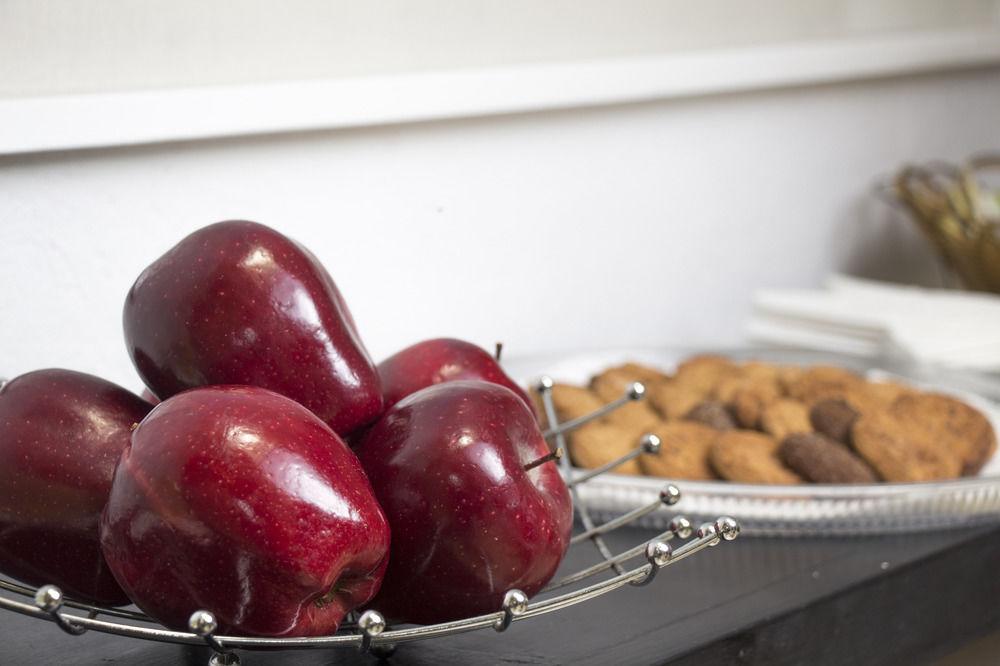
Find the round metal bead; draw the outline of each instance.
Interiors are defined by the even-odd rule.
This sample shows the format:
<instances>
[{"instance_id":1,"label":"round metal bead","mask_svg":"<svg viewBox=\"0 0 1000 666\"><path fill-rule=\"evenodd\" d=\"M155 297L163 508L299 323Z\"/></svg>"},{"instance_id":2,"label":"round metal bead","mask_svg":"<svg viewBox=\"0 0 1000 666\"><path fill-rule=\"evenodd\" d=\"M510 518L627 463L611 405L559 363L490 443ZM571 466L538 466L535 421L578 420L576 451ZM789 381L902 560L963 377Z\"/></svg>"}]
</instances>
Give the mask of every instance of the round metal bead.
<instances>
[{"instance_id":1,"label":"round metal bead","mask_svg":"<svg viewBox=\"0 0 1000 666\"><path fill-rule=\"evenodd\" d=\"M646 559L657 567L662 567L666 565L672 557L672 547L667 543L663 541L654 541L647 544L646 549Z\"/></svg>"},{"instance_id":2,"label":"round metal bead","mask_svg":"<svg viewBox=\"0 0 1000 666\"><path fill-rule=\"evenodd\" d=\"M229 652L225 653L219 653L217 652L212 654L208 662L209 666L237 666L240 664L240 660L236 653Z\"/></svg>"},{"instance_id":3,"label":"round metal bead","mask_svg":"<svg viewBox=\"0 0 1000 666\"><path fill-rule=\"evenodd\" d=\"M716 527L717 531L724 540L731 541L737 538L740 533L740 525L736 520L727 516L725 517L720 517L716 522Z\"/></svg>"},{"instance_id":4,"label":"round metal bead","mask_svg":"<svg viewBox=\"0 0 1000 666\"><path fill-rule=\"evenodd\" d=\"M659 498L662 503L669 506L676 504L681 498L681 492L678 487L673 484L668 484L660 491Z\"/></svg>"},{"instance_id":5,"label":"round metal bead","mask_svg":"<svg viewBox=\"0 0 1000 666\"><path fill-rule=\"evenodd\" d=\"M669 523L669 528L678 538L685 539L689 538L693 531L693 527L689 519L683 516L677 516Z\"/></svg>"},{"instance_id":6,"label":"round metal bead","mask_svg":"<svg viewBox=\"0 0 1000 666\"><path fill-rule=\"evenodd\" d=\"M651 433L647 433L640 439L640 444L644 453L651 454L655 454L660 450L662 442L660 438L656 435Z\"/></svg>"},{"instance_id":7,"label":"round metal bead","mask_svg":"<svg viewBox=\"0 0 1000 666\"><path fill-rule=\"evenodd\" d=\"M718 531L714 523L702 523L697 530L696 534L699 538L703 538L711 536L716 538L718 535Z\"/></svg>"},{"instance_id":8,"label":"round metal bead","mask_svg":"<svg viewBox=\"0 0 1000 666\"><path fill-rule=\"evenodd\" d=\"M642 399L646 391L645 385L640 382L634 382L627 388L626 396L631 400L637 400Z\"/></svg>"},{"instance_id":9,"label":"round metal bead","mask_svg":"<svg viewBox=\"0 0 1000 666\"><path fill-rule=\"evenodd\" d=\"M554 382L552 378L548 376L542 376L538 381L536 387L538 391L542 392L547 391L552 389L554 385Z\"/></svg>"},{"instance_id":10,"label":"round metal bead","mask_svg":"<svg viewBox=\"0 0 1000 666\"><path fill-rule=\"evenodd\" d=\"M34 596L34 600L37 607L46 612L50 613L59 609L63 602L63 595L61 589L54 585L44 585L38 588Z\"/></svg>"},{"instance_id":11,"label":"round metal bead","mask_svg":"<svg viewBox=\"0 0 1000 666\"><path fill-rule=\"evenodd\" d=\"M505 594L503 602L503 609L508 611L514 615L518 615L526 611L528 607L528 597L523 591L516 589L512 589Z\"/></svg>"},{"instance_id":12,"label":"round metal bead","mask_svg":"<svg viewBox=\"0 0 1000 666\"><path fill-rule=\"evenodd\" d=\"M358 621L358 626L363 632L369 636L375 636L381 634L386 628L387 624L383 615L377 611L373 610L368 610L362 614Z\"/></svg>"},{"instance_id":13,"label":"round metal bead","mask_svg":"<svg viewBox=\"0 0 1000 666\"><path fill-rule=\"evenodd\" d=\"M217 628L217 622L215 616L211 612L203 610L198 610L191 615L188 621L189 629L194 633L202 637L212 634Z\"/></svg>"}]
</instances>

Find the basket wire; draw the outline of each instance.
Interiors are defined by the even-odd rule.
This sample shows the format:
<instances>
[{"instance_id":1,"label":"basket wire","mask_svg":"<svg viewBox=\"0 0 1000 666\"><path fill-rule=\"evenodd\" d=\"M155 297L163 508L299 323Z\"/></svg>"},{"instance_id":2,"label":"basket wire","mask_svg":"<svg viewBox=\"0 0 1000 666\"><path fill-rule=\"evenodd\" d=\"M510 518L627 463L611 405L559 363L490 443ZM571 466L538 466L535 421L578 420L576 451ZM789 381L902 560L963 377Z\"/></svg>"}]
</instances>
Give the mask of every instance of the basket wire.
<instances>
[{"instance_id":1,"label":"basket wire","mask_svg":"<svg viewBox=\"0 0 1000 666\"><path fill-rule=\"evenodd\" d=\"M377 657L388 656L401 644L490 628L502 633L513 623L571 607L626 586L648 585L661 569L724 541L734 540L740 532L739 524L729 516L701 524L696 530L685 516L673 516L666 531L619 553L613 553L602 536L679 501L682 493L670 482L660 491L658 499L598 524L577 492L579 486L639 456L658 452L661 442L657 436L646 433L629 453L602 466L582 473L573 470L567 451L565 434L646 395L642 383L632 383L621 397L590 414L560 424L551 395L553 380L542 376L537 385L549 426L544 435L552 444L571 495L579 529L571 538L571 549L589 541L601 556L600 562L550 582L536 598L529 600L521 590L507 591L500 609L491 613L438 624L391 628L377 610L349 614L336 634L328 636L276 638L216 635L217 623L212 611L201 609L191 614L188 632L165 629L146 614L132 610L97 606L65 598L59 588L51 584L35 588L0 578L0 608L55 623L63 631L76 637L90 630L126 637L177 644L206 645L213 651L208 663L217 666L240 664L236 650L269 649L345 648L366 651ZM560 594L555 591L587 581L609 571L612 575ZM33 603L18 600L14 596L31 597ZM685 541L673 548L672 540Z\"/></svg>"}]
</instances>

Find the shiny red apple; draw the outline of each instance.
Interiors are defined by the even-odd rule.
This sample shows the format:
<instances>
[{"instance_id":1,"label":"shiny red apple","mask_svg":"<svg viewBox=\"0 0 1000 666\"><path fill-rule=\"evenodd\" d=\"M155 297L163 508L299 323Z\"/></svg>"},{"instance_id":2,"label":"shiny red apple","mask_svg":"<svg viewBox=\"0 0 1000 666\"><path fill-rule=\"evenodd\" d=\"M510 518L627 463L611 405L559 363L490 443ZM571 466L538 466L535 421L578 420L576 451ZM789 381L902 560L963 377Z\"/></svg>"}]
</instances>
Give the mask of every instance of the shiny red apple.
<instances>
[{"instance_id":1,"label":"shiny red apple","mask_svg":"<svg viewBox=\"0 0 1000 666\"><path fill-rule=\"evenodd\" d=\"M389 564L382 590L368 606L399 622L434 623L500 610L505 593L514 587L532 596L551 579L568 547L573 517L570 496L554 462L532 465L550 453L532 414L521 399L506 387L479 381L453 381L427 387L399 401L371 428L357 452L389 521L393 536Z\"/></svg>"},{"instance_id":2,"label":"shiny red apple","mask_svg":"<svg viewBox=\"0 0 1000 666\"><path fill-rule=\"evenodd\" d=\"M462 340L449 338L439 338L424 341L403 349L380 363L378 369L386 408L390 407L405 397L423 388L444 382L458 380L479 380L507 387L520 397L533 412L533 403L523 389L505 373L496 358L478 346Z\"/></svg>"},{"instance_id":3,"label":"shiny red apple","mask_svg":"<svg viewBox=\"0 0 1000 666\"><path fill-rule=\"evenodd\" d=\"M121 387L91 375L59 369L33 371L12 380L0 389L0 571L32 585L55 584L69 597L100 604L119 605L128 603L128 599L113 577L101 553L98 535L99 518L109 495L115 464L130 438L131 430L153 407Z\"/></svg>"},{"instance_id":4,"label":"shiny red apple","mask_svg":"<svg viewBox=\"0 0 1000 666\"><path fill-rule=\"evenodd\" d=\"M308 636L334 633L347 612L370 599L382 581L389 545L389 526L356 457L329 427L298 403L268 390L246 386L215 386L183 392L159 404L137 428L121 458L101 524L101 542L109 567L137 606L169 627L183 629L191 613L202 608L215 614L222 632L263 636Z\"/></svg>"},{"instance_id":5,"label":"shiny red apple","mask_svg":"<svg viewBox=\"0 0 1000 666\"><path fill-rule=\"evenodd\" d=\"M246 384L270 389L302 403L341 435L374 421L383 409L377 370L366 352L344 300L332 279L311 253L280 233L254 222L228 221L211 225L189 235L140 274L127 297L123 315L126 343L137 370L154 394L163 399L190 388L215 384Z\"/></svg>"}]
</instances>

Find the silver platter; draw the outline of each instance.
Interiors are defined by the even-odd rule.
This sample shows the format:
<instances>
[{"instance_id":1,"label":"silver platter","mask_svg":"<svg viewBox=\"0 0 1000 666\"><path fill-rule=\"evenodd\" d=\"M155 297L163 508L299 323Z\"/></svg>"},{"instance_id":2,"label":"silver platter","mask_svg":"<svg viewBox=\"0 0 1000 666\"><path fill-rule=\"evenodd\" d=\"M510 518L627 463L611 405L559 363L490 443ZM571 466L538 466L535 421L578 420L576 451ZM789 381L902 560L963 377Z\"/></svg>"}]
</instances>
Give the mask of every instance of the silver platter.
<instances>
[{"instance_id":1,"label":"silver platter","mask_svg":"<svg viewBox=\"0 0 1000 666\"><path fill-rule=\"evenodd\" d=\"M739 515L743 534L762 536L822 536L924 531L1000 522L1000 455L995 455L977 477L929 483L888 483L857 485L810 484L791 486L737 484L719 481L667 480L683 485L684 496L676 508L689 516ZM712 350L740 360L758 359L770 362L801 365L834 364L860 371L871 379L887 378L954 395L985 413L1000 434L1000 411L995 401L1000 395L1000 383L989 376L922 368L890 359L874 361L847 356L797 351L741 348ZM635 348L571 353L507 359L507 368L526 383L533 382L543 369L553 380L585 385L591 376L608 367L632 360L668 371L695 350ZM580 488L579 497L599 519L621 514L623 510L653 501L665 479L608 473L599 476ZM669 520L667 512L657 511L641 517L637 522L649 527L663 528Z\"/></svg>"}]
</instances>

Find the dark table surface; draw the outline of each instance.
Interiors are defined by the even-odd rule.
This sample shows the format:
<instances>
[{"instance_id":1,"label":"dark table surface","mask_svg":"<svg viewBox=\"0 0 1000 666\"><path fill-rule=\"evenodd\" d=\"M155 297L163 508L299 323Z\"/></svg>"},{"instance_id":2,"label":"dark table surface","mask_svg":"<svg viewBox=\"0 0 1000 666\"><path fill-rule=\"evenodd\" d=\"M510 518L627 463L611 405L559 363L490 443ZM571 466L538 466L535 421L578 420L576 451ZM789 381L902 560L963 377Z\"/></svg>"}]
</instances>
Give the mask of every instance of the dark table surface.
<instances>
[{"instance_id":1,"label":"dark table surface","mask_svg":"<svg viewBox=\"0 0 1000 666\"><path fill-rule=\"evenodd\" d=\"M922 664L1000 627L1000 527L883 537L772 539L740 537L668 567L648 587L623 589L563 611L515 623L504 635L488 630L401 646L389 662L400 664L671 663L676 664L890 664ZM207 649L146 642L91 632L79 637L66 636L50 623L0 610L0 664L206 664L209 656ZM351 651L241 652L244 666L298 664L372 664L373 658ZM619 530L610 540L617 551L653 535L641 530ZM566 568L578 568L589 563L590 551L576 548Z\"/></svg>"}]
</instances>

